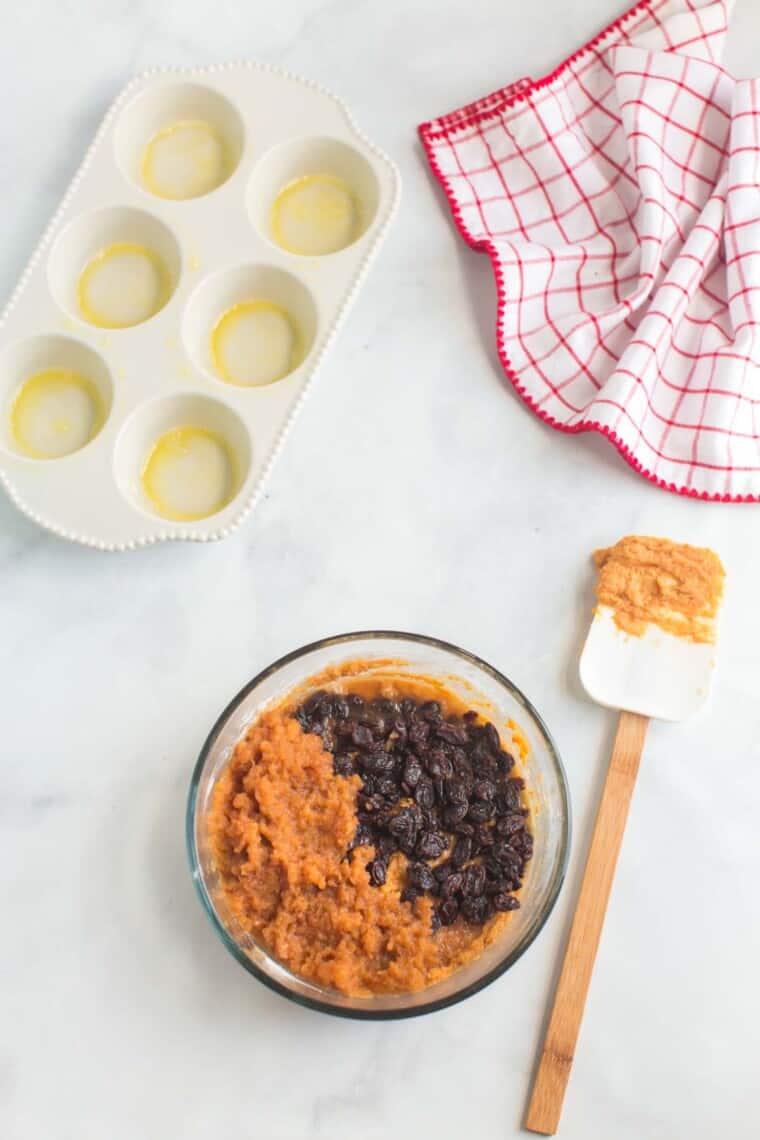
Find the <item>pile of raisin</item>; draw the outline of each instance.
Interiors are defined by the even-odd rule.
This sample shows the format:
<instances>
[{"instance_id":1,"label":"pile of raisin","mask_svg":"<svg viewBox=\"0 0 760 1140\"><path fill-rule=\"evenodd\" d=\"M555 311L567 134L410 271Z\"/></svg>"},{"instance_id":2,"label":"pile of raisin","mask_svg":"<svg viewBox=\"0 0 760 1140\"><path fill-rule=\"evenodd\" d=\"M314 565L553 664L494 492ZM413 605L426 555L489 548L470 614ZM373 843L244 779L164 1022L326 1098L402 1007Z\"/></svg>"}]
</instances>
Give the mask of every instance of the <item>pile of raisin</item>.
<instances>
[{"instance_id":1,"label":"pile of raisin","mask_svg":"<svg viewBox=\"0 0 760 1140\"><path fill-rule=\"evenodd\" d=\"M523 779L509 775L515 760L503 748L495 726L470 710L461 717L445 716L439 702L396 701L382 698L368 701L356 694L340 695L320 690L312 694L294 713L304 731L320 735L324 749L333 754L336 775L360 775L363 784L357 798L358 827L350 847L373 846L376 854L366 867L373 886L385 883L389 859L398 851L408 858L403 899L410 902L423 894L435 898L433 929L452 924L459 916L471 925L482 925L496 912L517 909L520 903L513 893L519 889L534 843L527 825L528 812L522 802Z\"/></svg>"}]
</instances>

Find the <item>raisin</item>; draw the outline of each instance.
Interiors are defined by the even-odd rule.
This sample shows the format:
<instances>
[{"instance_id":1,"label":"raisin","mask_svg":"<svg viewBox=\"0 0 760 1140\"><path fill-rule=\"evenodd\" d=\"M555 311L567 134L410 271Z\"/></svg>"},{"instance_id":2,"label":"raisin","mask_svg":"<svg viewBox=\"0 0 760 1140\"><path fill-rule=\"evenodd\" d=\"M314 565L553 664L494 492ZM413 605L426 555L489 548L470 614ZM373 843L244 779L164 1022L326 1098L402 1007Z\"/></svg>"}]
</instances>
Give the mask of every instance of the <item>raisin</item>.
<instances>
[{"instance_id":1,"label":"raisin","mask_svg":"<svg viewBox=\"0 0 760 1140\"><path fill-rule=\"evenodd\" d=\"M405 764L403 772L403 781L409 789L413 789L418 785L423 773L419 760L415 757L410 757Z\"/></svg>"},{"instance_id":2,"label":"raisin","mask_svg":"<svg viewBox=\"0 0 760 1140\"><path fill-rule=\"evenodd\" d=\"M419 716L426 721L436 723L442 719L442 711L440 703L436 701L427 701L422 704L417 711Z\"/></svg>"},{"instance_id":3,"label":"raisin","mask_svg":"<svg viewBox=\"0 0 760 1140\"><path fill-rule=\"evenodd\" d=\"M462 893L466 896L473 896L482 895L485 887L486 875L485 868L480 864L472 864L464 870L463 878Z\"/></svg>"},{"instance_id":4,"label":"raisin","mask_svg":"<svg viewBox=\"0 0 760 1140\"><path fill-rule=\"evenodd\" d=\"M419 805L415 803L411 803L405 810L407 811L418 829L432 830L433 828L426 824L425 813Z\"/></svg>"},{"instance_id":5,"label":"raisin","mask_svg":"<svg viewBox=\"0 0 760 1140\"><path fill-rule=\"evenodd\" d=\"M333 701L332 706L332 715L339 720L344 720L348 719L350 707L348 702L345 697L340 696L336 696Z\"/></svg>"},{"instance_id":6,"label":"raisin","mask_svg":"<svg viewBox=\"0 0 760 1140\"><path fill-rule=\"evenodd\" d=\"M453 724L450 722L443 722L436 727L436 736L447 743L454 745L461 745L468 743L468 731L464 725Z\"/></svg>"},{"instance_id":7,"label":"raisin","mask_svg":"<svg viewBox=\"0 0 760 1140\"><path fill-rule=\"evenodd\" d=\"M511 777L502 783L502 790L501 794L504 801L506 811L514 811L520 808L520 794L525 783L519 778L515 777Z\"/></svg>"},{"instance_id":8,"label":"raisin","mask_svg":"<svg viewBox=\"0 0 760 1140\"><path fill-rule=\"evenodd\" d=\"M450 804L443 810L443 822L448 828L452 829L466 817L469 806L466 802L462 804Z\"/></svg>"},{"instance_id":9,"label":"raisin","mask_svg":"<svg viewBox=\"0 0 760 1140\"><path fill-rule=\"evenodd\" d=\"M525 862L532 857L533 851L533 838L530 834L523 830L523 831L512 837L510 841L511 846L520 854Z\"/></svg>"},{"instance_id":10,"label":"raisin","mask_svg":"<svg viewBox=\"0 0 760 1140\"><path fill-rule=\"evenodd\" d=\"M355 746L361 748L369 748L373 742L373 735L369 728L364 725L358 724L353 727L351 737Z\"/></svg>"},{"instance_id":11,"label":"raisin","mask_svg":"<svg viewBox=\"0 0 760 1140\"><path fill-rule=\"evenodd\" d=\"M353 774L355 769L351 756L347 754L335 754L333 762L333 768L336 775L345 776L349 776Z\"/></svg>"},{"instance_id":12,"label":"raisin","mask_svg":"<svg viewBox=\"0 0 760 1140\"><path fill-rule=\"evenodd\" d=\"M512 895L504 893L500 893L493 896L492 901L492 905L496 911L504 912L518 909L520 905L519 900Z\"/></svg>"},{"instance_id":13,"label":"raisin","mask_svg":"<svg viewBox=\"0 0 760 1140\"><path fill-rule=\"evenodd\" d=\"M399 848L396 840L393 836L385 834L378 837L375 842L376 855L386 863L390 860L391 855Z\"/></svg>"},{"instance_id":14,"label":"raisin","mask_svg":"<svg viewBox=\"0 0 760 1140\"><path fill-rule=\"evenodd\" d=\"M445 926L450 925L455 921L458 916L459 910L459 905L455 898L448 898L440 905L437 912L440 919L441 924Z\"/></svg>"},{"instance_id":15,"label":"raisin","mask_svg":"<svg viewBox=\"0 0 760 1140\"><path fill-rule=\"evenodd\" d=\"M489 751L487 746L482 739L477 739L470 749L469 755L473 766L480 770L489 757Z\"/></svg>"},{"instance_id":16,"label":"raisin","mask_svg":"<svg viewBox=\"0 0 760 1140\"><path fill-rule=\"evenodd\" d=\"M494 806L481 800L475 800L470 803L468 812L467 819L474 824L480 824L485 822L493 816L494 812Z\"/></svg>"},{"instance_id":17,"label":"raisin","mask_svg":"<svg viewBox=\"0 0 760 1140\"><path fill-rule=\"evenodd\" d=\"M489 802L493 801L496 793L496 785L489 780L480 780L474 783L472 791L473 797L478 800Z\"/></svg>"},{"instance_id":18,"label":"raisin","mask_svg":"<svg viewBox=\"0 0 760 1140\"><path fill-rule=\"evenodd\" d=\"M473 925L479 925L484 923L489 916L490 906L488 898L483 895L476 896L468 896L463 899L461 905L461 914L467 922Z\"/></svg>"},{"instance_id":19,"label":"raisin","mask_svg":"<svg viewBox=\"0 0 760 1140\"><path fill-rule=\"evenodd\" d=\"M309 696L303 706L303 711L307 718L312 719L322 716L325 710L329 708L330 702L330 695L324 690L318 690Z\"/></svg>"},{"instance_id":20,"label":"raisin","mask_svg":"<svg viewBox=\"0 0 760 1140\"><path fill-rule=\"evenodd\" d=\"M424 747L427 742L430 732L430 728L429 724L423 721L414 721L409 730L409 741L418 748Z\"/></svg>"},{"instance_id":21,"label":"raisin","mask_svg":"<svg viewBox=\"0 0 760 1140\"><path fill-rule=\"evenodd\" d=\"M445 852L448 846L448 842L442 834L434 831L429 831L422 834L417 842L415 851L418 857L425 859L437 859Z\"/></svg>"},{"instance_id":22,"label":"raisin","mask_svg":"<svg viewBox=\"0 0 760 1140\"><path fill-rule=\"evenodd\" d=\"M427 831L438 830L439 820L435 809L429 809L421 808L416 804L414 805L419 808L420 815L420 829Z\"/></svg>"},{"instance_id":23,"label":"raisin","mask_svg":"<svg viewBox=\"0 0 760 1140\"><path fill-rule=\"evenodd\" d=\"M432 749L425 755L425 766L428 773L431 777L447 779L453 775L453 767L450 759L442 749Z\"/></svg>"},{"instance_id":24,"label":"raisin","mask_svg":"<svg viewBox=\"0 0 760 1140\"><path fill-rule=\"evenodd\" d=\"M378 756L376 753L369 752L361 754L358 758L358 766L362 772L369 776L378 774L383 765L381 763L380 768L376 767Z\"/></svg>"},{"instance_id":25,"label":"raisin","mask_svg":"<svg viewBox=\"0 0 760 1140\"><path fill-rule=\"evenodd\" d=\"M507 774L513 767L515 762L513 757L508 752L501 750L497 759L500 771L504 774Z\"/></svg>"},{"instance_id":26,"label":"raisin","mask_svg":"<svg viewBox=\"0 0 760 1140\"><path fill-rule=\"evenodd\" d=\"M395 738L395 742L398 744L406 744L408 732L406 723L398 716L392 723L391 730L391 738Z\"/></svg>"},{"instance_id":27,"label":"raisin","mask_svg":"<svg viewBox=\"0 0 760 1140\"><path fill-rule=\"evenodd\" d=\"M501 741L498 732L495 727L491 722L487 722L484 726L484 739L492 751L498 754L501 750Z\"/></svg>"},{"instance_id":28,"label":"raisin","mask_svg":"<svg viewBox=\"0 0 760 1140\"><path fill-rule=\"evenodd\" d=\"M360 822L349 845L349 851L359 846L367 846L373 844L373 834L371 828L366 824Z\"/></svg>"},{"instance_id":29,"label":"raisin","mask_svg":"<svg viewBox=\"0 0 760 1140\"><path fill-rule=\"evenodd\" d=\"M446 785L446 798L450 804L455 805L468 804L468 796L463 780L455 778L448 781Z\"/></svg>"},{"instance_id":30,"label":"raisin","mask_svg":"<svg viewBox=\"0 0 760 1140\"><path fill-rule=\"evenodd\" d=\"M445 862L440 863L433 868L433 872L437 882L442 883L451 875L455 873L455 869L449 860Z\"/></svg>"},{"instance_id":31,"label":"raisin","mask_svg":"<svg viewBox=\"0 0 760 1140\"><path fill-rule=\"evenodd\" d=\"M387 871L387 866L381 859L376 858L367 864L367 868L370 877L370 881L373 886L381 886L386 883Z\"/></svg>"},{"instance_id":32,"label":"raisin","mask_svg":"<svg viewBox=\"0 0 760 1140\"><path fill-rule=\"evenodd\" d=\"M428 809L433 807L435 800L435 796L432 784L425 776L417 785L414 792L414 797L418 805L423 808Z\"/></svg>"},{"instance_id":33,"label":"raisin","mask_svg":"<svg viewBox=\"0 0 760 1140\"><path fill-rule=\"evenodd\" d=\"M496 822L495 827L497 834L503 838L507 838L522 830L524 826L524 820L522 816L518 814L509 814L504 816Z\"/></svg>"},{"instance_id":34,"label":"raisin","mask_svg":"<svg viewBox=\"0 0 760 1140\"><path fill-rule=\"evenodd\" d=\"M452 856L452 862L455 866L459 867L468 862L472 855L472 839L468 836L460 836L456 842Z\"/></svg>"},{"instance_id":35,"label":"raisin","mask_svg":"<svg viewBox=\"0 0 760 1140\"><path fill-rule=\"evenodd\" d=\"M489 847L495 843L495 836L493 827L487 823L476 825L474 836L475 842L479 848Z\"/></svg>"},{"instance_id":36,"label":"raisin","mask_svg":"<svg viewBox=\"0 0 760 1140\"><path fill-rule=\"evenodd\" d=\"M445 877L440 887L442 897L447 898L452 896L461 891L463 886L464 876L462 872L454 871Z\"/></svg>"},{"instance_id":37,"label":"raisin","mask_svg":"<svg viewBox=\"0 0 760 1140\"><path fill-rule=\"evenodd\" d=\"M453 749L451 754L452 764L455 772L458 776L472 780L472 766L466 753L461 748Z\"/></svg>"},{"instance_id":38,"label":"raisin","mask_svg":"<svg viewBox=\"0 0 760 1140\"><path fill-rule=\"evenodd\" d=\"M502 841L495 844L492 850L494 859L502 866L511 867L520 867L521 861L519 853L508 843Z\"/></svg>"},{"instance_id":39,"label":"raisin","mask_svg":"<svg viewBox=\"0 0 760 1140\"><path fill-rule=\"evenodd\" d=\"M389 829L391 833L397 836L401 835L410 829L417 830L417 822L409 808L401 808L391 820L389 824Z\"/></svg>"},{"instance_id":40,"label":"raisin","mask_svg":"<svg viewBox=\"0 0 760 1140\"><path fill-rule=\"evenodd\" d=\"M395 718L399 716L400 710L400 706L398 702L387 698L380 698L375 701L375 706L381 714L390 718Z\"/></svg>"},{"instance_id":41,"label":"raisin","mask_svg":"<svg viewBox=\"0 0 760 1140\"><path fill-rule=\"evenodd\" d=\"M418 828L415 819L407 809L401 809L396 815L391 818L388 824L388 829L397 841L402 850L407 853L411 853L414 848L417 837Z\"/></svg>"},{"instance_id":42,"label":"raisin","mask_svg":"<svg viewBox=\"0 0 760 1140\"><path fill-rule=\"evenodd\" d=\"M432 891L437 890L438 884L432 870L423 862L410 863L408 870L408 884L421 891Z\"/></svg>"},{"instance_id":43,"label":"raisin","mask_svg":"<svg viewBox=\"0 0 760 1140\"><path fill-rule=\"evenodd\" d=\"M382 714L375 706L369 705L358 714L358 721L370 729L375 737L378 738L385 735L386 731L386 726L385 719Z\"/></svg>"},{"instance_id":44,"label":"raisin","mask_svg":"<svg viewBox=\"0 0 760 1140\"><path fill-rule=\"evenodd\" d=\"M371 813L378 812L385 807L385 797L379 793L375 793L368 795L363 795L360 793L357 802L364 812Z\"/></svg>"},{"instance_id":45,"label":"raisin","mask_svg":"<svg viewBox=\"0 0 760 1140\"><path fill-rule=\"evenodd\" d=\"M442 776L442 771L440 765L440 758L442 754L440 750L430 749L424 753L424 760L425 768L429 776L433 779Z\"/></svg>"}]
</instances>

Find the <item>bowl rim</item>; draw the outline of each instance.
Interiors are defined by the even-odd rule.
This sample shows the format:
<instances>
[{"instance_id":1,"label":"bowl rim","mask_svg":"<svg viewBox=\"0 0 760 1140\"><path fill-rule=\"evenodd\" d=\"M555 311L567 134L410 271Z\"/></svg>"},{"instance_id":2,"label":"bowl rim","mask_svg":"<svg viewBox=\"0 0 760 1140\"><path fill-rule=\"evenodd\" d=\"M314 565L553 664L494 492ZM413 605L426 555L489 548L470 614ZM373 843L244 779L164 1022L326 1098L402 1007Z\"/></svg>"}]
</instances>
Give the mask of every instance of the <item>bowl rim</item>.
<instances>
[{"instance_id":1,"label":"bowl rim","mask_svg":"<svg viewBox=\"0 0 760 1140\"><path fill-rule=\"evenodd\" d=\"M504 974L519 960L540 934L552 913L565 879L569 858L572 830L571 806L567 776L558 748L543 718L530 700L507 676L480 657L448 641L427 635L394 630L362 630L328 636L306 644L280 657L258 673L238 691L218 716L201 749L192 773L187 801L185 827L187 851L194 887L206 915L219 939L244 969L271 990L303 1007L343 1018L372 1021L397 1020L428 1014L454 1005L482 990ZM424 645L450 652L482 670L507 689L532 718L543 736L557 773L563 809L563 825L557 866L544 908L517 946L482 977L446 996L405 1009L378 1010L335 1006L326 1001L295 992L260 969L241 948L219 918L204 882L195 836L196 812L200 779L210 752L228 719L251 692L264 681L285 666L313 652L358 641L392 639Z\"/></svg>"}]
</instances>

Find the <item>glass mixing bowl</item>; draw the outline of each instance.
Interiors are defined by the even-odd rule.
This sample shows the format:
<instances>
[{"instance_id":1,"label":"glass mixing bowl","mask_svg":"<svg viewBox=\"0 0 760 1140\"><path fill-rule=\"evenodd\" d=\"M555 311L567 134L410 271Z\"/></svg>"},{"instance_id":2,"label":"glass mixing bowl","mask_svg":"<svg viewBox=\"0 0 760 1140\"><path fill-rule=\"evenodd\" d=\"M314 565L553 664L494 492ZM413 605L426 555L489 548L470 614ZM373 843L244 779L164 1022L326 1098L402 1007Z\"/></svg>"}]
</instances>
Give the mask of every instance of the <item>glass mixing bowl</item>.
<instances>
[{"instance_id":1,"label":"glass mixing bowl","mask_svg":"<svg viewBox=\"0 0 760 1140\"><path fill-rule=\"evenodd\" d=\"M443 641L415 634L379 631L351 633L322 640L290 653L265 669L239 692L219 717L202 749L192 777L187 810L187 842L193 878L199 897L214 929L228 950L249 972L276 992L311 1008L341 1016L368 1019L402 1018L430 1012L460 1001L499 978L525 951L545 924L559 893L566 869L570 831L570 810L566 777L555 743L536 709L510 680L478 657ZM294 975L239 927L226 910L209 842L208 821L210 801L218 778L234 748L264 705L286 694L326 666L356 659L368 662L393 659L394 674L406 672L439 678L472 706L485 701L487 714L501 732L510 718L520 727L530 746L530 755L520 766L532 794L534 850L520 896L521 908L514 912L499 937L480 956L445 979L421 991L352 998Z\"/></svg>"}]
</instances>

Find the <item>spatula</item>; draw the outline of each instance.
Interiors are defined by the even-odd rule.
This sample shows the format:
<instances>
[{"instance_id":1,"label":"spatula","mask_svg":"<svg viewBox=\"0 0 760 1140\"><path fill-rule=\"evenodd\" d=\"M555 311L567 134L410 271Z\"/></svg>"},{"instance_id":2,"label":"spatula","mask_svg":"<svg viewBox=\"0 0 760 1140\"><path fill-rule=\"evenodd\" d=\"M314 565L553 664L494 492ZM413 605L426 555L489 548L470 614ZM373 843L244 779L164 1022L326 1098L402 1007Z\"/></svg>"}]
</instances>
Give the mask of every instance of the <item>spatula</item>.
<instances>
[{"instance_id":1,"label":"spatula","mask_svg":"<svg viewBox=\"0 0 760 1140\"><path fill-rule=\"evenodd\" d=\"M621 710L614 744L593 833L580 892L524 1125L532 1131L552 1136L558 1129L561 1111L634 786L650 717L676 722L695 714L708 699L715 658L715 645L691 642L650 625L641 637L629 636L619 629L609 606L601 606L594 617L580 661L580 680L591 698L602 705Z\"/></svg>"}]
</instances>

